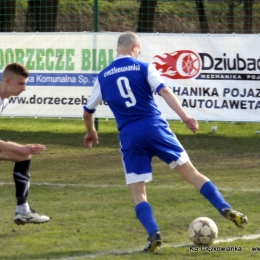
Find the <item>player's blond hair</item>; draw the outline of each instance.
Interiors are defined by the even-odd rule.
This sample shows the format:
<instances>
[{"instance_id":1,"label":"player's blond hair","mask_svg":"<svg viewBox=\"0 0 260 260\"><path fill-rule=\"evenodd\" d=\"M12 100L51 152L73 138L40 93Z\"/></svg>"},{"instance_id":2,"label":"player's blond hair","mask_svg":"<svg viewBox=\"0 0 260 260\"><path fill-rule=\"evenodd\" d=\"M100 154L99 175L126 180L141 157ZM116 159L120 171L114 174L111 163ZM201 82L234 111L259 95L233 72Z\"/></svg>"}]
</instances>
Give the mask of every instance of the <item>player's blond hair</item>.
<instances>
[{"instance_id":1,"label":"player's blond hair","mask_svg":"<svg viewBox=\"0 0 260 260\"><path fill-rule=\"evenodd\" d=\"M136 43L140 48L141 46L141 42L137 34L134 33L130 31L127 31L119 36L117 44L117 48L123 48L127 49L131 47L132 47L132 45Z\"/></svg>"}]
</instances>

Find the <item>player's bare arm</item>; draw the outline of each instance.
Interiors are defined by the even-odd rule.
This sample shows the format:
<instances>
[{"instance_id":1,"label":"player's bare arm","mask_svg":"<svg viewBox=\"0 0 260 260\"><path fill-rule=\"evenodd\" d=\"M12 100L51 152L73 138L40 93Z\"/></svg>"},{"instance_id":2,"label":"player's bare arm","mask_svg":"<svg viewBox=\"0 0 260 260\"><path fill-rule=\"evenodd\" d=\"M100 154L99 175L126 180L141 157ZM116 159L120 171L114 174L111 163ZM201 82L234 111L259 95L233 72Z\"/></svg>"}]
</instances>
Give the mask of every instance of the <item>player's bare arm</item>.
<instances>
[{"instance_id":1,"label":"player's bare arm","mask_svg":"<svg viewBox=\"0 0 260 260\"><path fill-rule=\"evenodd\" d=\"M84 111L83 117L87 131L87 133L84 138L84 146L90 150L91 150L94 143L97 144L99 143L98 139L98 135L94 125L94 115L86 111Z\"/></svg>"},{"instance_id":2,"label":"player's bare arm","mask_svg":"<svg viewBox=\"0 0 260 260\"><path fill-rule=\"evenodd\" d=\"M39 154L45 151L46 149L45 145L39 144L33 144L21 145L14 142L12 142L0 140L0 150L2 151L19 153L25 155L35 154Z\"/></svg>"},{"instance_id":3,"label":"player's bare arm","mask_svg":"<svg viewBox=\"0 0 260 260\"><path fill-rule=\"evenodd\" d=\"M170 107L179 115L182 120L191 131L195 133L198 131L199 127L197 120L188 116L182 107L178 99L171 89L167 87L165 87L161 89L159 93L165 100Z\"/></svg>"}]
</instances>

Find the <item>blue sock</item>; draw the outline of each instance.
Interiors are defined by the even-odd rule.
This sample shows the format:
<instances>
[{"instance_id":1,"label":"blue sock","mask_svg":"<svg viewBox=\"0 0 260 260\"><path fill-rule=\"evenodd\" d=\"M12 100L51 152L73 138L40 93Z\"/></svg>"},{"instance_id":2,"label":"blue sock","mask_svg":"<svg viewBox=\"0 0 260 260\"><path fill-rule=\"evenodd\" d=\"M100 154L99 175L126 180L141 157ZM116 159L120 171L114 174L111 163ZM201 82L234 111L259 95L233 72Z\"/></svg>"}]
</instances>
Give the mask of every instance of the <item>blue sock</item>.
<instances>
[{"instance_id":1,"label":"blue sock","mask_svg":"<svg viewBox=\"0 0 260 260\"><path fill-rule=\"evenodd\" d=\"M225 208L232 208L225 200L222 195L218 190L216 186L210 181L209 181L205 183L200 190L200 192L205 198L209 200L212 205L223 215L222 209Z\"/></svg>"},{"instance_id":2,"label":"blue sock","mask_svg":"<svg viewBox=\"0 0 260 260\"><path fill-rule=\"evenodd\" d=\"M153 215L153 213L152 208L148 202L142 202L135 206L136 215L139 220L148 232L149 236L153 235L156 231L159 231L159 228Z\"/></svg>"}]
</instances>

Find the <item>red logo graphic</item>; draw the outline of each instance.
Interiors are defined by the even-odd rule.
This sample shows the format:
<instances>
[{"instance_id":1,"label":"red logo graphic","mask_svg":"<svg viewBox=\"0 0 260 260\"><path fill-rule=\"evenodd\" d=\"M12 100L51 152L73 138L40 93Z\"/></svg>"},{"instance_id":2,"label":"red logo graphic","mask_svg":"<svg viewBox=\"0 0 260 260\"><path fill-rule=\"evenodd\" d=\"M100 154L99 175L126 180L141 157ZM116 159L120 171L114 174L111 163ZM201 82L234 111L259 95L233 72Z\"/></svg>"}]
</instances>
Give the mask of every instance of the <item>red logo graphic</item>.
<instances>
[{"instance_id":1,"label":"red logo graphic","mask_svg":"<svg viewBox=\"0 0 260 260\"><path fill-rule=\"evenodd\" d=\"M153 57L159 60L157 61L159 62L153 62L156 68L161 74L161 76L167 77L173 79L189 79L195 77L198 73L200 69L200 60L197 54L189 50L180 50L182 51L178 51L171 53L165 53L161 55L157 55Z\"/></svg>"}]
</instances>

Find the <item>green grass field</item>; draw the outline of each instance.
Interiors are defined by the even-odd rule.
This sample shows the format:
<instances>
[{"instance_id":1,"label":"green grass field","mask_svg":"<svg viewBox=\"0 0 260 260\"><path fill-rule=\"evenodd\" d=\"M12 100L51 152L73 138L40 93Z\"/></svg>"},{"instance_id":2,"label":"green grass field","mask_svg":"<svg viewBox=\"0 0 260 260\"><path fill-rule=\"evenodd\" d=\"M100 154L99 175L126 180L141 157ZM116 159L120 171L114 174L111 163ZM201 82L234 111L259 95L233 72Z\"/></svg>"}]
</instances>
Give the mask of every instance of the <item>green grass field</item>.
<instances>
[{"instance_id":1,"label":"green grass field","mask_svg":"<svg viewBox=\"0 0 260 260\"><path fill-rule=\"evenodd\" d=\"M52 216L52 220L47 224L18 226L13 223L15 204L14 188L12 176L13 163L1 161L0 195L1 199L0 237L1 241L0 259L6 260L63 259L69 260L82 259L175 259L179 260L194 259L249 259L259 257L260 252L253 252L252 247L260 246L259 208L260 178L259 172L260 150L260 137L254 133L260 129L260 123L239 123L201 122L199 134L194 135L180 122L170 122L171 127L188 152L193 163L199 171L208 176L217 186L231 205L248 216L250 223L245 229L240 229L224 218L191 186L185 182L166 165L157 158L153 159L154 181L147 184L148 198L152 205L163 235L163 245L159 252L146 254L139 251L146 245L147 234L136 218L129 191L125 184L119 148L116 126L114 120L99 122L99 144L90 152L83 147L83 138L85 131L83 121L79 119L51 119L13 118L1 117L0 122L0 138L23 143L44 143L48 149L44 154L33 157L31 169L31 187L29 197L30 204L38 213ZM191 252L187 230L190 222L201 215L214 219L219 229L218 243L212 246L225 248L232 247L241 247L241 252ZM218 125L218 133L211 133L212 125Z\"/></svg>"}]
</instances>

